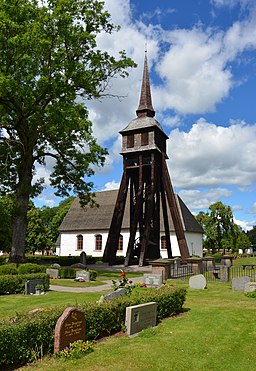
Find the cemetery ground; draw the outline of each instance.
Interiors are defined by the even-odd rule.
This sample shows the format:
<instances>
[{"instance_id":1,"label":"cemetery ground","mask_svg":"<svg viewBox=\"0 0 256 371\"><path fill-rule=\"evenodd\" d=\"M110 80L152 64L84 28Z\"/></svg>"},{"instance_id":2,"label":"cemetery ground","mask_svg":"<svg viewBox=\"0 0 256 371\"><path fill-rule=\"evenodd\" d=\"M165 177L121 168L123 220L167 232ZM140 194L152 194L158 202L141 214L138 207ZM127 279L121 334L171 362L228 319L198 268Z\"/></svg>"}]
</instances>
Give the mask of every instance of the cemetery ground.
<instances>
[{"instance_id":1,"label":"cemetery ground","mask_svg":"<svg viewBox=\"0 0 256 371\"><path fill-rule=\"evenodd\" d=\"M65 360L52 357L46 357L32 365L21 368L21 370L101 370L175 370L179 371L186 370L206 371L211 370L241 370L246 371L255 370L256 358L255 346L256 336L256 323L255 318L256 300L245 296L242 291L232 291L230 283L209 283L206 290L193 290L188 288L188 283L178 283L174 281L169 281L176 287L187 287L187 297L184 307L184 312L179 315L165 319L155 328L150 328L143 331L136 337L130 339L122 333L97 341L94 345L94 351L81 358ZM74 304L84 301L94 301L99 299L101 293L67 293L51 292L41 297L36 297L12 296L5 299L13 300L12 305L19 309L21 304L20 298L27 301L27 309L32 308L31 300L39 300L36 305ZM4 311L0 305L0 315Z\"/></svg>"}]
</instances>

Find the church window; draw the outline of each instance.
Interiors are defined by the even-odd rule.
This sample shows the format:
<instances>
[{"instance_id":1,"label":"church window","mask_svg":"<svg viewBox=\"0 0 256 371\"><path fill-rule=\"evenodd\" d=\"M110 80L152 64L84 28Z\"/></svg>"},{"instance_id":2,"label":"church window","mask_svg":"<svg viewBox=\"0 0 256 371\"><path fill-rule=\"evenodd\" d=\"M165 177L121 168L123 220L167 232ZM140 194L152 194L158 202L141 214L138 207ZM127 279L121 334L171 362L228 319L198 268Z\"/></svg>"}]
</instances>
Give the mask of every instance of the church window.
<instances>
[{"instance_id":1,"label":"church window","mask_svg":"<svg viewBox=\"0 0 256 371\"><path fill-rule=\"evenodd\" d=\"M123 235L120 234L119 236L118 245L118 251L123 251Z\"/></svg>"},{"instance_id":2,"label":"church window","mask_svg":"<svg viewBox=\"0 0 256 371\"><path fill-rule=\"evenodd\" d=\"M95 236L95 250L97 251L101 251L102 249L102 235L99 234Z\"/></svg>"},{"instance_id":3,"label":"church window","mask_svg":"<svg viewBox=\"0 0 256 371\"><path fill-rule=\"evenodd\" d=\"M166 250L167 249L166 236L162 236L161 239L161 250Z\"/></svg>"},{"instance_id":4,"label":"church window","mask_svg":"<svg viewBox=\"0 0 256 371\"><path fill-rule=\"evenodd\" d=\"M134 134L131 134L127 136L127 148L133 148L134 146Z\"/></svg>"},{"instance_id":5,"label":"church window","mask_svg":"<svg viewBox=\"0 0 256 371\"><path fill-rule=\"evenodd\" d=\"M77 250L83 250L83 236L82 235L78 235L77 238Z\"/></svg>"},{"instance_id":6,"label":"church window","mask_svg":"<svg viewBox=\"0 0 256 371\"><path fill-rule=\"evenodd\" d=\"M142 146L150 144L149 143L149 134L148 132L145 132L141 133L141 144Z\"/></svg>"}]
</instances>

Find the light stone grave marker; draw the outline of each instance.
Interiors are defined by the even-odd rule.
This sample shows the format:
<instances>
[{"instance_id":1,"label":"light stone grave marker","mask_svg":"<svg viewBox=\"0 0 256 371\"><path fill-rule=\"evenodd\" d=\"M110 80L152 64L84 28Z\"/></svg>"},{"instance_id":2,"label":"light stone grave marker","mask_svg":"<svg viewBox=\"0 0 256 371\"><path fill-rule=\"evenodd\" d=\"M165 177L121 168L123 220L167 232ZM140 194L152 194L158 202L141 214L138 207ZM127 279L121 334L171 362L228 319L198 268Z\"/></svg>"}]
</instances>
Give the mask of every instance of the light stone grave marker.
<instances>
[{"instance_id":1,"label":"light stone grave marker","mask_svg":"<svg viewBox=\"0 0 256 371\"><path fill-rule=\"evenodd\" d=\"M44 280L42 279L35 279L33 280L28 280L25 284L25 295L35 294L36 292L36 285L42 285L44 284Z\"/></svg>"},{"instance_id":2,"label":"light stone grave marker","mask_svg":"<svg viewBox=\"0 0 256 371\"><path fill-rule=\"evenodd\" d=\"M99 302L101 303L105 301L106 300L111 300L127 294L127 292L124 288L120 288L115 291L101 296Z\"/></svg>"},{"instance_id":3,"label":"light stone grave marker","mask_svg":"<svg viewBox=\"0 0 256 371\"><path fill-rule=\"evenodd\" d=\"M56 269L47 268L46 270L46 274L48 274L49 275L51 279L58 279L59 277L59 271L60 270Z\"/></svg>"},{"instance_id":4,"label":"light stone grave marker","mask_svg":"<svg viewBox=\"0 0 256 371\"><path fill-rule=\"evenodd\" d=\"M54 347L54 352L62 351L65 347L69 347L70 343L72 343L78 340L85 340L85 329L86 331L85 318L84 313L76 308L69 307L64 310L63 314L59 318L55 326Z\"/></svg>"},{"instance_id":5,"label":"light stone grave marker","mask_svg":"<svg viewBox=\"0 0 256 371\"><path fill-rule=\"evenodd\" d=\"M207 282L205 277L201 274L200 274L198 275L197 275L190 277L189 282L189 287L192 289L205 289L207 286Z\"/></svg>"},{"instance_id":6,"label":"light stone grave marker","mask_svg":"<svg viewBox=\"0 0 256 371\"><path fill-rule=\"evenodd\" d=\"M252 292L256 291L256 282L249 282L245 284L244 288L244 292Z\"/></svg>"},{"instance_id":7,"label":"light stone grave marker","mask_svg":"<svg viewBox=\"0 0 256 371\"><path fill-rule=\"evenodd\" d=\"M157 304L156 302L150 302L148 303L143 304L127 307L126 310L126 315L125 320L126 332L128 336L131 336L136 334L142 330L147 328L156 326Z\"/></svg>"},{"instance_id":8,"label":"light stone grave marker","mask_svg":"<svg viewBox=\"0 0 256 371\"><path fill-rule=\"evenodd\" d=\"M161 286L163 282L163 278L162 274L144 274L143 279L144 277L144 284L145 284L149 287L157 287L157 288L161 287Z\"/></svg>"},{"instance_id":9,"label":"light stone grave marker","mask_svg":"<svg viewBox=\"0 0 256 371\"><path fill-rule=\"evenodd\" d=\"M249 282L250 282L250 278L248 276L245 276L241 277L237 277L232 279L232 290L243 291L244 291L245 285L246 284Z\"/></svg>"},{"instance_id":10,"label":"light stone grave marker","mask_svg":"<svg viewBox=\"0 0 256 371\"><path fill-rule=\"evenodd\" d=\"M86 281L84 282L90 282L90 272L83 270L79 270L81 271L77 271L76 274L76 278L82 278Z\"/></svg>"}]
</instances>

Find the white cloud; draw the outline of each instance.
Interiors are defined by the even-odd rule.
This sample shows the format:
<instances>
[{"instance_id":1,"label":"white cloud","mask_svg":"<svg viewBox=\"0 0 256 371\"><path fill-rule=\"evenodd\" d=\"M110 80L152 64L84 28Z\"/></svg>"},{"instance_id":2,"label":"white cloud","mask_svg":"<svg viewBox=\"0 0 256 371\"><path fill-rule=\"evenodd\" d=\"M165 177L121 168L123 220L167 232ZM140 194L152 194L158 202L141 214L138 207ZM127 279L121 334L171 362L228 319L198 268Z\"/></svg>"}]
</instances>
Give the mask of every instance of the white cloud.
<instances>
[{"instance_id":1,"label":"white cloud","mask_svg":"<svg viewBox=\"0 0 256 371\"><path fill-rule=\"evenodd\" d=\"M256 202L254 202L249 212L251 214L256 214Z\"/></svg>"},{"instance_id":2,"label":"white cloud","mask_svg":"<svg viewBox=\"0 0 256 371\"><path fill-rule=\"evenodd\" d=\"M183 189L179 191L179 194L182 199L189 208L189 209L193 210L197 210L208 209L210 205L218 201L223 197L227 197L231 196L232 192L230 190L222 188L215 188L217 189L202 190L204 191L194 189L190 190L185 190Z\"/></svg>"},{"instance_id":3,"label":"white cloud","mask_svg":"<svg viewBox=\"0 0 256 371\"><path fill-rule=\"evenodd\" d=\"M114 190L119 189L120 183L119 183L114 180L110 181L112 182L107 182L104 186L103 190L105 191L108 190Z\"/></svg>"},{"instance_id":4,"label":"white cloud","mask_svg":"<svg viewBox=\"0 0 256 371\"><path fill-rule=\"evenodd\" d=\"M183 132L178 129L173 130L170 135L168 155L173 183L176 187L187 188L205 186L216 186L221 184L225 184L243 186L249 185L256 181L256 163L254 159L256 151L256 125L246 125L243 123L232 125L228 127L223 127L207 122L201 117L192 127L189 132Z\"/></svg>"},{"instance_id":5,"label":"white cloud","mask_svg":"<svg viewBox=\"0 0 256 371\"><path fill-rule=\"evenodd\" d=\"M234 222L242 228L245 232L250 230L252 229L255 224L256 226L256 220L252 221L244 221L234 218Z\"/></svg>"}]
</instances>

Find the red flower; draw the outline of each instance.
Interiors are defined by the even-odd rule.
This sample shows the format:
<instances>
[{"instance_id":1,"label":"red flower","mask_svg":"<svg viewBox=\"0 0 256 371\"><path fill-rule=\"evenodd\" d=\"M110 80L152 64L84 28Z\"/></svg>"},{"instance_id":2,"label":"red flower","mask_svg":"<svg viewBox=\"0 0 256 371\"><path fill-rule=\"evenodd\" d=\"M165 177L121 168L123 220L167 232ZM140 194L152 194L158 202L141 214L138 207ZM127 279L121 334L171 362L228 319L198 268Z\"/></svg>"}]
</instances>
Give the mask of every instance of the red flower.
<instances>
[{"instance_id":1,"label":"red flower","mask_svg":"<svg viewBox=\"0 0 256 371\"><path fill-rule=\"evenodd\" d=\"M129 280L129 284L132 284L134 282L131 280Z\"/></svg>"},{"instance_id":2,"label":"red flower","mask_svg":"<svg viewBox=\"0 0 256 371\"><path fill-rule=\"evenodd\" d=\"M122 277L126 277L126 273L124 272L123 272L119 275Z\"/></svg>"}]
</instances>

